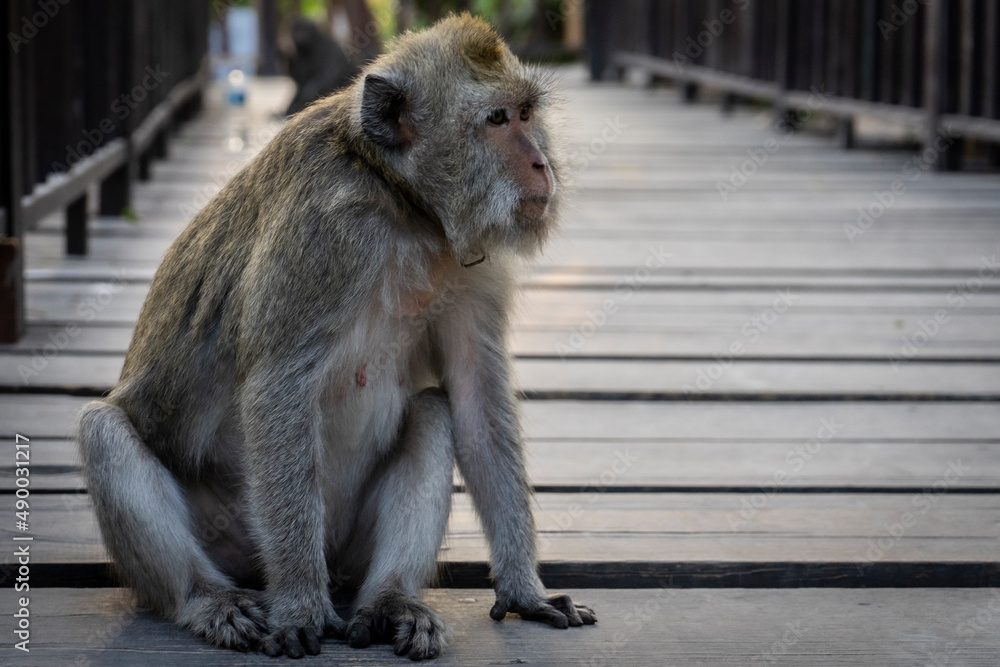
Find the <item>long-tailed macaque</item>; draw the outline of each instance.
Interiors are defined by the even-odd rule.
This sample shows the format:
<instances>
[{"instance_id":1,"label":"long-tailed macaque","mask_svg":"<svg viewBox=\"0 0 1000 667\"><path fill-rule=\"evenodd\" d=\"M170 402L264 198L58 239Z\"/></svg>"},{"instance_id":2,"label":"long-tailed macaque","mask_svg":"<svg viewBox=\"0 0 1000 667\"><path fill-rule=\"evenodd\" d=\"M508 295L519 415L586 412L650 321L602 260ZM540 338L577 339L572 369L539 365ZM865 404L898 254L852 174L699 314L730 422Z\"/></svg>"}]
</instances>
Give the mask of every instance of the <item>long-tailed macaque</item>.
<instances>
[{"instance_id":1,"label":"long-tailed macaque","mask_svg":"<svg viewBox=\"0 0 1000 667\"><path fill-rule=\"evenodd\" d=\"M321 637L333 634L360 648L374 641L394 641L396 653L416 659L436 657L446 644L446 624L419 596L436 571L457 464L489 541L496 601L489 615L499 622L508 611L561 628L595 623L595 613L564 596L548 597L537 572L536 538L506 341L518 259L538 250L556 221L565 173L545 115L551 95L544 76L520 63L487 24L463 14L399 39L393 51L370 64L353 85L304 109L200 212L170 248L151 285L117 386L104 400L88 404L80 414L79 435L88 486L107 548L128 584L160 612L218 645L294 657L319 653ZM331 600L332 585L357 591L350 621L341 620Z\"/></svg>"}]
</instances>

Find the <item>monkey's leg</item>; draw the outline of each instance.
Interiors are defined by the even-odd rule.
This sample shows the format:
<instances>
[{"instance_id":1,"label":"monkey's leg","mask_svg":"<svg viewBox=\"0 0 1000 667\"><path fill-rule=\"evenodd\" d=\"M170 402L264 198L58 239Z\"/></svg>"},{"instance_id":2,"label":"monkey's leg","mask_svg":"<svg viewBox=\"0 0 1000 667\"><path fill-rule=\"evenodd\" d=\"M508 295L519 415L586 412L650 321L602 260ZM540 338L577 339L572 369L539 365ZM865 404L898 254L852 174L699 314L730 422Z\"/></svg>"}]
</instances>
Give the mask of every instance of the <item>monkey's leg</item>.
<instances>
[{"instance_id":1,"label":"monkey's leg","mask_svg":"<svg viewBox=\"0 0 1000 667\"><path fill-rule=\"evenodd\" d=\"M405 427L400 441L365 502L359 517L360 527L370 529L371 563L358 596L358 609L347 630L348 641L355 648L368 646L373 639L383 639L394 630L394 652L414 659L433 658L446 646L447 626L438 614L420 601L421 589L430 582L436 570L436 554L443 538L450 507L453 480L454 450L449 403L443 392L437 389L428 389L415 396L408 407Z\"/></svg>"},{"instance_id":2,"label":"monkey's leg","mask_svg":"<svg viewBox=\"0 0 1000 667\"><path fill-rule=\"evenodd\" d=\"M183 491L176 479L139 437L125 412L117 406L104 402L91 402L80 412L79 435L84 473L105 543L113 559L142 600L209 641L225 647L247 650L260 638L265 621L254 592L236 588L218 569L206 554L191 528L191 513Z\"/></svg>"}]
</instances>

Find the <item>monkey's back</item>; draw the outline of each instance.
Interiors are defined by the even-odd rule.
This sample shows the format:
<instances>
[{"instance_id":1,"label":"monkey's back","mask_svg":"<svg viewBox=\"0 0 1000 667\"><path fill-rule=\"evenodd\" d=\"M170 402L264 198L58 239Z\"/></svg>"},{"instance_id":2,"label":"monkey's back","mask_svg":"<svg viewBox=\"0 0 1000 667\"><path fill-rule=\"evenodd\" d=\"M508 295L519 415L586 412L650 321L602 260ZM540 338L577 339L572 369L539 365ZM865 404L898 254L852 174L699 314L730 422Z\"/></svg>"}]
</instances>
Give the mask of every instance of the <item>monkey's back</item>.
<instances>
[{"instance_id":1,"label":"monkey's back","mask_svg":"<svg viewBox=\"0 0 1000 667\"><path fill-rule=\"evenodd\" d=\"M341 320L351 320L348 304L360 293L375 289L377 268L361 260L366 253L378 256L385 237L371 229L362 234L348 224L361 211L380 211L393 204L382 183L368 172L364 160L338 146L331 147L330 136L343 136L345 119L339 94L317 103L291 120L260 153L202 209L169 248L153 280L138 319L119 382L107 399L126 410L143 439L158 453L187 449L188 440L215 437L189 433L188 424L203 424L205 411L217 412L219 424L232 417L234 392L260 356L272 355L278 349L315 340L325 329L336 330L339 323L301 315L299 303L309 303L318 311L338 313Z\"/></svg>"}]
</instances>

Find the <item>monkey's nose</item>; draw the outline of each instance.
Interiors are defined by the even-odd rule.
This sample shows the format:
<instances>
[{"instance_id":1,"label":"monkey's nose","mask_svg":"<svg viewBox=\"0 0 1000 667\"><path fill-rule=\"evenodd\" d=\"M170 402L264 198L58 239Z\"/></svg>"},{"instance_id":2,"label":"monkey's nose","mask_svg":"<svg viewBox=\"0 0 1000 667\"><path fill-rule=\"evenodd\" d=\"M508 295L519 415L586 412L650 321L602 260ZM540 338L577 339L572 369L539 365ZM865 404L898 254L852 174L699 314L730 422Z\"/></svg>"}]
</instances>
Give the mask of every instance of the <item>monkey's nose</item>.
<instances>
[{"instance_id":1,"label":"monkey's nose","mask_svg":"<svg viewBox=\"0 0 1000 667\"><path fill-rule=\"evenodd\" d=\"M532 185L530 188L529 196L540 197L547 197L551 196L553 189L553 178L551 168L546 158L539 153L532 161Z\"/></svg>"}]
</instances>

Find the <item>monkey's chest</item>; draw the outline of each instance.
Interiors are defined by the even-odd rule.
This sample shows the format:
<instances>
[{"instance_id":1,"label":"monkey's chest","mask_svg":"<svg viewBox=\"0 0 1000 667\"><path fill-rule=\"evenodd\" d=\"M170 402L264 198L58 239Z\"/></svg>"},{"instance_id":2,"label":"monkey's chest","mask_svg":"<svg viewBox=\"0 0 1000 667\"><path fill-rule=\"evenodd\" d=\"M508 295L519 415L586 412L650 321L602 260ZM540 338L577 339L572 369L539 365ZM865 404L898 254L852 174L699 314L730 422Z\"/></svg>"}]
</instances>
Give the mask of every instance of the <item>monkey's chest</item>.
<instances>
[{"instance_id":1,"label":"monkey's chest","mask_svg":"<svg viewBox=\"0 0 1000 667\"><path fill-rule=\"evenodd\" d=\"M328 440L340 447L347 443L353 448L357 446L382 448L390 445L397 435L406 404L422 374L419 369L426 368L426 322L420 317L398 317L384 313L372 318L362 326L358 326L350 338L340 347L331 365L323 398L324 422Z\"/></svg>"}]
</instances>

